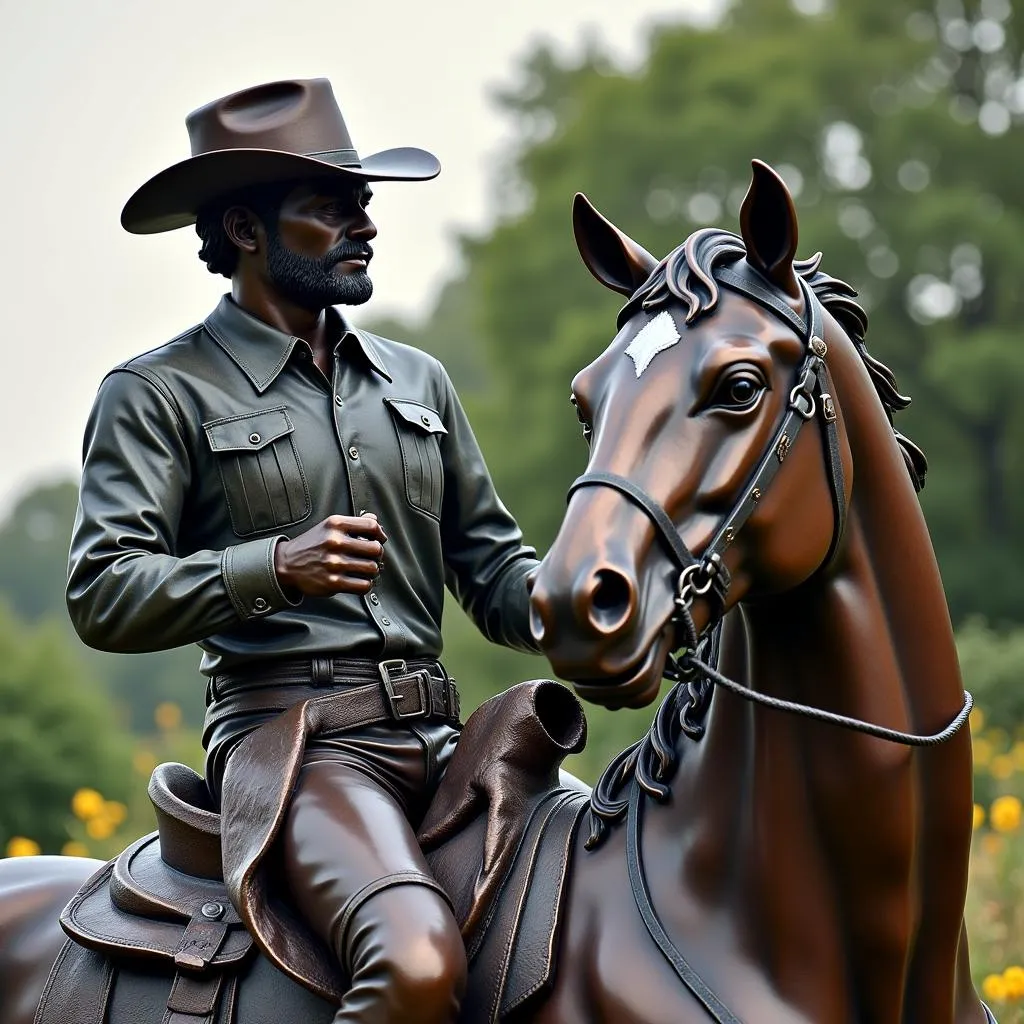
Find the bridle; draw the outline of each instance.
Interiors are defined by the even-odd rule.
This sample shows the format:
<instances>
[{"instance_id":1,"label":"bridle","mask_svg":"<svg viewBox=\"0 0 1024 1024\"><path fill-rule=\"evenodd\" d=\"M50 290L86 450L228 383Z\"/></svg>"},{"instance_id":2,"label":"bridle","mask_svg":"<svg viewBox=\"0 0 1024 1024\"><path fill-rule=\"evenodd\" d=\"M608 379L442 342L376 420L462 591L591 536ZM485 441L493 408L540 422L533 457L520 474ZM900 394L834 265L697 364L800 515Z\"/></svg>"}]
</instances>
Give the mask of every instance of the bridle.
<instances>
[{"instance_id":1,"label":"bridle","mask_svg":"<svg viewBox=\"0 0 1024 1024\"><path fill-rule=\"evenodd\" d=\"M802 427L820 414L834 521L832 539L819 573L832 563L846 527L847 506L840 440L832 382L826 359L821 302L802 278L798 278L808 316L806 321L760 281L729 266L715 271L718 282L762 305L792 326L806 347L779 424L755 471L699 558L689 550L665 509L639 486L623 476L601 471L587 472L570 485L569 496L584 487L604 486L616 489L648 516L679 571L672 623L684 643L680 653L670 656L664 674L669 679L692 686L700 680L725 687L737 695L770 708L837 725L889 741L912 746L931 746L947 741L963 727L973 706L973 697L966 690L963 707L947 727L928 736L904 732L761 693L728 677L696 655L703 643L712 651L711 660L717 662L722 619L731 579L722 556L756 508L784 462ZM626 850L627 868L635 901L645 927L672 969L716 1024L742 1024L686 960L664 928L654 908L644 870L641 844L643 799L642 787L634 783L628 804ZM709 597L715 612L702 637L698 635L690 609L697 596Z\"/></svg>"},{"instance_id":2,"label":"bridle","mask_svg":"<svg viewBox=\"0 0 1024 1024\"><path fill-rule=\"evenodd\" d=\"M569 488L569 497L581 488L603 486L617 490L647 515L679 571L673 623L682 641L680 654L669 657L665 677L679 682L699 676L761 705L834 724L894 742L915 746L930 746L946 741L963 727L973 706L973 697L965 691L964 706L948 726L936 733L923 735L896 730L761 693L728 678L696 656L700 640L690 611L694 598L707 596L716 611L705 630L719 629L731 578L722 556L757 507L779 471L803 427L820 415L826 467L833 508L833 535L819 573L832 563L844 532L847 516L847 500L833 385L827 365L821 302L802 278L797 277L808 316L806 320L750 272L739 272L735 266L716 269L715 278L728 288L755 301L791 325L806 347L779 424L751 477L699 558L690 550L663 506L627 477L603 471L585 472Z\"/></svg>"}]
</instances>

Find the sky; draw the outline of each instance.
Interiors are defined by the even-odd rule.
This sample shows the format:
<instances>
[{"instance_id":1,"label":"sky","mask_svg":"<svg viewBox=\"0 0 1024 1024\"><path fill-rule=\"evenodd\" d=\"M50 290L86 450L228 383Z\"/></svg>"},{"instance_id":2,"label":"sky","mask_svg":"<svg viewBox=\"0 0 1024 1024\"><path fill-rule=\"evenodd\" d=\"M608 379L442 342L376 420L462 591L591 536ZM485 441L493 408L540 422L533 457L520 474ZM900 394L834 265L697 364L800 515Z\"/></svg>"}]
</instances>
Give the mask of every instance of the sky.
<instances>
[{"instance_id":1,"label":"sky","mask_svg":"<svg viewBox=\"0 0 1024 1024\"><path fill-rule=\"evenodd\" d=\"M154 173L189 155L184 115L212 99L264 81L325 76L330 78L356 147L365 154L394 146L422 146L441 158L442 176L430 183L382 183L376 187L372 210L378 229L372 273L376 291L367 312L425 316L438 287L456 267L455 233L486 228L495 175L510 138L510 126L490 99L494 88L514 82L517 62L539 38L553 42L561 52L577 52L586 34L595 35L626 65L641 60L647 32L657 21L709 20L720 0L522 0L501 5L457 0L381 0L358 4L343 0L0 0L0 175L5 243L0 249L0 295L4 311L4 382L0 404L0 513L31 485L77 473L85 422L99 381L111 366L168 340L206 316L228 283L209 274L196 257L198 242L191 228L154 236L130 236L119 227L119 211L130 194Z\"/></svg>"}]
</instances>

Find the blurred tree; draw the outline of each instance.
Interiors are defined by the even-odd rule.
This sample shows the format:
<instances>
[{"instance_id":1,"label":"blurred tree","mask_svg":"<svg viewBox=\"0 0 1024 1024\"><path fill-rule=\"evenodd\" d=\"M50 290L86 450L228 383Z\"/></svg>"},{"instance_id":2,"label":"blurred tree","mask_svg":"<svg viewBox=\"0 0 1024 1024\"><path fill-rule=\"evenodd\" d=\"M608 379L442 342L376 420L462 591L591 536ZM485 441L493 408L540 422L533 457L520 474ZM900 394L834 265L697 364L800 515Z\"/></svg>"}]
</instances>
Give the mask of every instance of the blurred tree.
<instances>
[{"instance_id":1,"label":"blurred tree","mask_svg":"<svg viewBox=\"0 0 1024 1024\"><path fill-rule=\"evenodd\" d=\"M1024 627L1000 632L992 629L979 619L971 619L957 633L957 644L965 686L970 690L986 721L991 725L1011 731L1024 720Z\"/></svg>"},{"instance_id":2,"label":"blurred tree","mask_svg":"<svg viewBox=\"0 0 1024 1024\"><path fill-rule=\"evenodd\" d=\"M498 98L518 130L503 189L504 214L493 231L465 242L467 288L480 293L478 329L497 388L480 407L479 428L499 484L530 537L546 545L560 522L564 489L584 464L585 453L566 401L571 377L603 349L612 336L617 299L590 279L574 250L568 216L572 193L584 190L608 216L657 255L664 255L695 228L711 223L734 227L754 155L778 167L794 193L801 219L802 255L823 249L826 269L858 286L872 317L868 345L893 366L916 402L899 426L925 447L933 466L924 498L955 621L977 611L996 621L1024 618L1017 581L1024 572L1024 457L1013 441L1024 438L1024 348L1015 335L1024 304L1018 282L1024 271L1024 226L1019 169L1024 158L1024 89L1015 19L1020 3L986 0L964 5L958 0L738 0L716 27L667 26L652 32L647 60L634 74L617 70L594 46L575 61L561 60L542 46L523 64L519 81Z\"/></svg>"},{"instance_id":3,"label":"blurred tree","mask_svg":"<svg viewBox=\"0 0 1024 1024\"><path fill-rule=\"evenodd\" d=\"M52 623L33 627L22 622L0 602L0 749L3 753L3 770L0 774L0 854L12 837L22 836L37 842L46 853L58 853L68 840L72 798L77 791L87 786L111 801L127 801L132 788L130 740L118 729L116 712L97 684L85 678L81 656L70 644L65 632Z\"/></svg>"},{"instance_id":4,"label":"blurred tree","mask_svg":"<svg viewBox=\"0 0 1024 1024\"><path fill-rule=\"evenodd\" d=\"M118 704L118 719L141 732L151 727L155 706L170 699L181 706L187 723L198 726L203 720L205 685L198 671L200 652L194 647L154 654L116 655L91 650L81 643L70 624L64 600L69 543L77 504L77 483L67 480L33 487L18 500L6 520L0 523L0 600L6 600L17 614L30 624L46 620L59 624L66 647L75 653L84 678L99 680Z\"/></svg>"}]
</instances>

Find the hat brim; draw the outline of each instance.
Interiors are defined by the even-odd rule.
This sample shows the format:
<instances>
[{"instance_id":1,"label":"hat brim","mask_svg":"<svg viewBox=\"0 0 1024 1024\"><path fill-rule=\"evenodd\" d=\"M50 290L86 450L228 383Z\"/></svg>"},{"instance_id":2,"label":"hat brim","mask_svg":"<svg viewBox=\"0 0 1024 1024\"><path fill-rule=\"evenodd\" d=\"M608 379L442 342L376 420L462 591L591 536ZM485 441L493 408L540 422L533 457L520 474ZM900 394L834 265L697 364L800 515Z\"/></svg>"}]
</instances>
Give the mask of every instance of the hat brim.
<instances>
[{"instance_id":1,"label":"hat brim","mask_svg":"<svg viewBox=\"0 0 1024 1024\"><path fill-rule=\"evenodd\" d=\"M122 210L121 224L129 232L139 234L161 233L195 223L198 211L211 201L244 187L290 180L337 177L373 181L417 181L435 178L441 169L437 158L425 150L404 147L383 151L362 159L360 163L339 165L312 157L273 150L255 149L233 149L210 152L187 159L158 173L135 192Z\"/></svg>"}]
</instances>

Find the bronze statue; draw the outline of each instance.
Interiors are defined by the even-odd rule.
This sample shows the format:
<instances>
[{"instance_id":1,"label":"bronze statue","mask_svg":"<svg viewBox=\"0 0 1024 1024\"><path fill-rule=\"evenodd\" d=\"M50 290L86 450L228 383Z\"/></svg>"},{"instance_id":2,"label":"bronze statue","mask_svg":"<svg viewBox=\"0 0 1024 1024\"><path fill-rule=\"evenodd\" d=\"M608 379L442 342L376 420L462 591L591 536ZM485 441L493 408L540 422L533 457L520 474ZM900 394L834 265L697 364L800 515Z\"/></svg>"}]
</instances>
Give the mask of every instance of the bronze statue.
<instances>
[{"instance_id":1,"label":"bronze statue","mask_svg":"<svg viewBox=\"0 0 1024 1024\"><path fill-rule=\"evenodd\" d=\"M612 762L590 799L556 771L559 758L584 740L577 704L563 687L542 681L514 688L471 715L419 834L434 876L445 886L466 941L470 970L460 1021L613 1022L985 1022L993 1019L971 987L963 914L971 809L968 715L944 599L914 487L923 481L924 456L892 428L891 413L904 404L889 371L863 349L866 320L847 286L819 271L819 258L795 262L797 219L785 185L768 167L756 163L739 236L710 229L697 232L660 264L578 198L574 218L580 253L597 278L628 297L614 342L574 383L575 402L592 450L587 471L574 486L565 524L532 583L532 631L555 667L584 697L614 706L650 703L666 677L676 680L648 735ZM162 853L149 836L76 894L86 868L46 858L7 862L0 873L0 977L13 998L8 1024L28 1024L62 941L54 919L67 899L64 926L110 953L99 932L115 920L166 982L149 1004L169 1022L330 1020L333 1008L249 953L238 917L226 912L217 873L222 832L227 856L229 821L201 808L202 780L164 765L150 787L160 817ZM113 1023L139 1019L146 975L138 960L114 961L134 1006L110 996L111 958L70 944L60 982ZM324 699L304 701L251 735L294 756L295 740L335 721ZM195 910L159 951L151 907L162 900L172 911ZM92 1021L52 987L47 993L67 1024ZM127 915L149 909L148 930ZM191 902L175 886L192 877Z\"/></svg>"}]
</instances>

